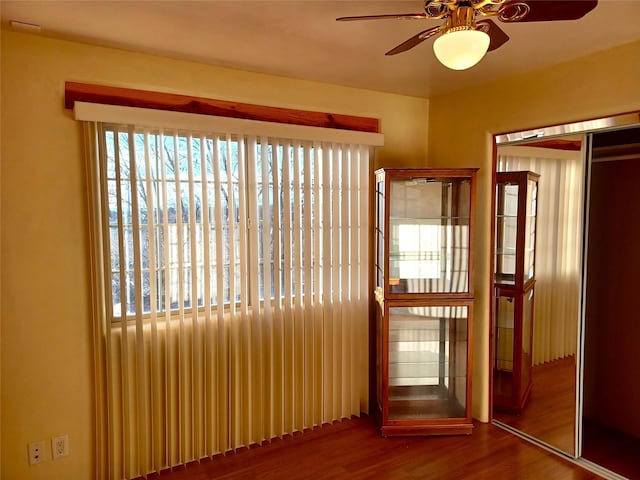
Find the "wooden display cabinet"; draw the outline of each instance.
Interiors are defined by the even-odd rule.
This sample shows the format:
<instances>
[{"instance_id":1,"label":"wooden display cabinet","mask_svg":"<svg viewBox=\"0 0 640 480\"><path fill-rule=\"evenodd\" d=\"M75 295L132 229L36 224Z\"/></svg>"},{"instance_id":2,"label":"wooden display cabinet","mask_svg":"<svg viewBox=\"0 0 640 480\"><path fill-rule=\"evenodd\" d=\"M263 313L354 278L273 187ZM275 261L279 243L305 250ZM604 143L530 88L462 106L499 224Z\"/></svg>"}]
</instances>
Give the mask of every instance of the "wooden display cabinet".
<instances>
[{"instance_id":1,"label":"wooden display cabinet","mask_svg":"<svg viewBox=\"0 0 640 480\"><path fill-rule=\"evenodd\" d=\"M375 283L376 309L377 411L383 436L400 435L468 434L472 432L471 406L471 332L473 307L472 272L473 263L472 234L476 169L381 169L376 172Z\"/></svg>"},{"instance_id":2,"label":"wooden display cabinet","mask_svg":"<svg viewBox=\"0 0 640 480\"><path fill-rule=\"evenodd\" d=\"M514 172L500 172L496 174L496 216L494 332L493 397L494 408L515 414L520 414L528 399L531 389L535 275L536 221L538 182L539 175L528 171Z\"/></svg>"}]
</instances>

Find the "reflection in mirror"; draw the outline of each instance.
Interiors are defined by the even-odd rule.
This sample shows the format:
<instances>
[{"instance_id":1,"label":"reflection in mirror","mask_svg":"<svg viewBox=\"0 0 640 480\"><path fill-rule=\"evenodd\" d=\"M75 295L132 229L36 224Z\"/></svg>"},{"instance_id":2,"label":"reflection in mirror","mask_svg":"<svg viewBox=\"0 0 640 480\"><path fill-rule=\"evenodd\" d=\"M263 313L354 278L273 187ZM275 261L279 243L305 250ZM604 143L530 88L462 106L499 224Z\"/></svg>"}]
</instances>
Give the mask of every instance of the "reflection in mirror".
<instances>
[{"instance_id":1,"label":"reflection in mirror","mask_svg":"<svg viewBox=\"0 0 640 480\"><path fill-rule=\"evenodd\" d=\"M522 172L508 174L498 173L496 179L495 286L494 311L493 418L572 456L576 456L575 433L577 333L579 314L582 226L584 135L570 135L551 139L497 145L497 172Z\"/></svg>"}]
</instances>

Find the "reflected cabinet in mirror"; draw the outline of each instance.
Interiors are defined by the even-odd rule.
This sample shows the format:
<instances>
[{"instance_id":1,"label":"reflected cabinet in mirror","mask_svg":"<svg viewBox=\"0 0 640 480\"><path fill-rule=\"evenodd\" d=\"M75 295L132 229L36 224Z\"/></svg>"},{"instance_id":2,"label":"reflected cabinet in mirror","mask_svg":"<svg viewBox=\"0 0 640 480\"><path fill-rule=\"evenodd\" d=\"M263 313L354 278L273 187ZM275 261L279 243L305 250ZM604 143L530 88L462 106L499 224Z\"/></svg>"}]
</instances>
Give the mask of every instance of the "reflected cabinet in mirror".
<instances>
[{"instance_id":1,"label":"reflected cabinet in mirror","mask_svg":"<svg viewBox=\"0 0 640 480\"><path fill-rule=\"evenodd\" d=\"M537 192L539 175L529 171L514 172L500 172L496 174L495 265L495 300L493 388L493 403L495 408L520 415L531 390L533 309L534 301Z\"/></svg>"},{"instance_id":2,"label":"reflected cabinet in mirror","mask_svg":"<svg viewBox=\"0 0 640 480\"><path fill-rule=\"evenodd\" d=\"M381 169L376 172L376 291L377 308L376 337L377 381L377 411L383 435L470 434L472 429L471 411L470 338L473 299L470 282L472 267L471 234L475 169L436 170L424 169Z\"/></svg>"}]
</instances>

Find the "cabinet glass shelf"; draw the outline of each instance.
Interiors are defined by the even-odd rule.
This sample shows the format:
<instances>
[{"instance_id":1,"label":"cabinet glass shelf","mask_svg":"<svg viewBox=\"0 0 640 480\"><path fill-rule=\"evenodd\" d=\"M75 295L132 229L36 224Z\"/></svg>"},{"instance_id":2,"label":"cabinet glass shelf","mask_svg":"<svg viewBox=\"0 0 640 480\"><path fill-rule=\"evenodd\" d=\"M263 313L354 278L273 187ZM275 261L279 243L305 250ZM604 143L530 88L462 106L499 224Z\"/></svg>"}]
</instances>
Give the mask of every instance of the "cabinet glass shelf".
<instances>
[{"instance_id":1,"label":"cabinet glass shelf","mask_svg":"<svg viewBox=\"0 0 640 480\"><path fill-rule=\"evenodd\" d=\"M391 387L389 395L389 420L433 419L450 418L464 418L466 414L466 407L455 399L457 398L452 398L447 388L435 385L429 386Z\"/></svg>"},{"instance_id":2,"label":"cabinet glass shelf","mask_svg":"<svg viewBox=\"0 0 640 480\"><path fill-rule=\"evenodd\" d=\"M443 216L439 217L391 217L389 220L391 224L410 225L427 225L442 226L442 227L454 225L468 225L469 217L448 217Z\"/></svg>"}]
</instances>

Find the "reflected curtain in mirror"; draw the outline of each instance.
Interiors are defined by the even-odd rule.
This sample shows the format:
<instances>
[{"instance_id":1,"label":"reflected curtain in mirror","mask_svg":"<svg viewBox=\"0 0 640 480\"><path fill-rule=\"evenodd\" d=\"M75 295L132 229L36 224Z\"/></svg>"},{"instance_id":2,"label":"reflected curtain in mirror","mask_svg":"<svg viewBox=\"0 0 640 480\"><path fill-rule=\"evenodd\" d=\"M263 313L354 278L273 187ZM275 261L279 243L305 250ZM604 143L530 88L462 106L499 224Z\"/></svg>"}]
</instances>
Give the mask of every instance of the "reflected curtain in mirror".
<instances>
[{"instance_id":1,"label":"reflected curtain in mirror","mask_svg":"<svg viewBox=\"0 0 640 480\"><path fill-rule=\"evenodd\" d=\"M576 354L577 348L576 332L578 317L581 259L580 248L582 229L583 156L580 150L564 150L519 145L521 146L500 146L498 153L497 171L511 171L530 170L540 174L538 200L535 310L533 360L535 365Z\"/></svg>"}]
</instances>

